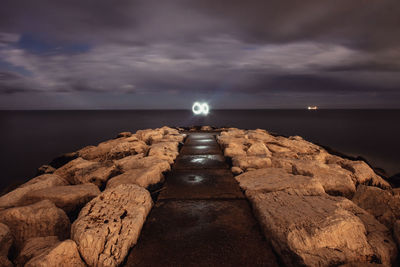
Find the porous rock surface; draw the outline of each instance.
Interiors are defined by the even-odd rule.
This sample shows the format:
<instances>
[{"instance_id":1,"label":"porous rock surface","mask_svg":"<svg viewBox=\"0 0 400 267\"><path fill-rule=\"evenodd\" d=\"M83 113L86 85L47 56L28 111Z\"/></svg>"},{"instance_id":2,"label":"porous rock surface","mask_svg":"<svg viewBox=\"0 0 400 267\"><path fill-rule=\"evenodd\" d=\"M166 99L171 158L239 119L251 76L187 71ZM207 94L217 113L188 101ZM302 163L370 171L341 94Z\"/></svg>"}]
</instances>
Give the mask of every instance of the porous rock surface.
<instances>
[{"instance_id":1,"label":"porous rock surface","mask_svg":"<svg viewBox=\"0 0 400 267\"><path fill-rule=\"evenodd\" d=\"M284 263L289 266L373 266L392 266L397 256L397 247L395 241L400 239L400 228L398 208L398 191L391 189L389 184L377 174L363 161L354 161L330 154L323 148L304 140L299 136L290 137L274 136L263 130L244 130L229 128L220 133L218 141L224 150L224 154L232 159L232 173L239 174L235 178L250 201L266 238L271 241L272 245ZM261 143L265 145L265 150Z\"/></svg>"},{"instance_id":2,"label":"porous rock surface","mask_svg":"<svg viewBox=\"0 0 400 267\"><path fill-rule=\"evenodd\" d=\"M8 256L9 251L11 246L12 246L13 240L12 235L8 226L2 223L0 223L0 266L12 266L12 263L9 261Z\"/></svg>"},{"instance_id":3,"label":"porous rock surface","mask_svg":"<svg viewBox=\"0 0 400 267\"><path fill-rule=\"evenodd\" d=\"M59 238L56 236L47 236L43 237L36 237L28 239L24 244L22 249L16 260L14 262L17 267L21 266L21 267L25 265L28 261L37 256L48 251L56 244L60 242Z\"/></svg>"},{"instance_id":4,"label":"porous rock surface","mask_svg":"<svg viewBox=\"0 0 400 267\"><path fill-rule=\"evenodd\" d=\"M71 231L71 237L77 243L79 251L86 263L90 266L116 266L122 263L129 250L136 242L138 238L146 217L152 206L152 200L148 191L141 187L136 185L131 185L123 184L113 188L107 189L98 196L89 202L81 211L77 220L73 223Z\"/></svg>"},{"instance_id":5,"label":"porous rock surface","mask_svg":"<svg viewBox=\"0 0 400 267\"><path fill-rule=\"evenodd\" d=\"M0 222L5 224L9 227L14 239L14 244L19 251L26 240L33 237L48 236L58 236L60 240L66 239L69 235L70 231L70 222L67 216L63 210L58 208L49 200L44 200L31 205L11 208L9 208L0 212Z\"/></svg>"},{"instance_id":6,"label":"porous rock surface","mask_svg":"<svg viewBox=\"0 0 400 267\"><path fill-rule=\"evenodd\" d=\"M77 210L81 208L88 202L95 197L100 194L100 191L96 185L92 184L79 184L81 185L58 186L42 189L37 190L29 192L22 198L20 204L25 205L35 203L42 200L47 199L51 201L58 207L64 210L68 214Z\"/></svg>"}]
</instances>

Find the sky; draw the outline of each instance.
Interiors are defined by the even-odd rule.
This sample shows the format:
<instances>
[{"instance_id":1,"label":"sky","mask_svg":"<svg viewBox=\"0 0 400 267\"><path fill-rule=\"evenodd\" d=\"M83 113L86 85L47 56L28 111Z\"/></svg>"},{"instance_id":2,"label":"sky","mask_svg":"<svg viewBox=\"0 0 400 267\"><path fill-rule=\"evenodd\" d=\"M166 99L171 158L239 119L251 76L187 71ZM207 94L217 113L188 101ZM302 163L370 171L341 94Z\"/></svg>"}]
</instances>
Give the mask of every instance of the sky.
<instances>
[{"instance_id":1,"label":"sky","mask_svg":"<svg viewBox=\"0 0 400 267\"><path fill-rule=\"evenodd\" d=\"M208 101L212 108L224 109L281 108L303 108L309 105L316 105L322 108L400 108L400 0L291 0L230 1L210 0L84 0L1 0L0 7L0 109L189 109L194 101Z\"/></svg>"}]
</instances>

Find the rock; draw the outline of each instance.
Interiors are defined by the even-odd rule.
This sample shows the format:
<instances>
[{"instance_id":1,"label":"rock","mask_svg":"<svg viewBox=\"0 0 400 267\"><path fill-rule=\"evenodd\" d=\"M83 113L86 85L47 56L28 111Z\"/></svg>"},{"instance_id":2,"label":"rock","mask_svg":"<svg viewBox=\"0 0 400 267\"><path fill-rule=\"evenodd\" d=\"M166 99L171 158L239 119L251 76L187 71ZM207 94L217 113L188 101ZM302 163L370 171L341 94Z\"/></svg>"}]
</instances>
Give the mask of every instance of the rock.
<instances>
[{"instance_id":1,"label":"rock","mask_svg":"<svg viewBox=\"0 0 400 267\"><path fill-rule=\"evenodd\" d=\"M140 130L136 132L136 135L139 139L147 144L151 144L155 141L163 139L164 135L164 131L159 129L147 129L143 130Z\"/></svg>"},{"instance_id":2,"label":"rock","mask_svg":"<svg viewBox=\"0 0 400 267\"><path fill-rule=\"evenodd\" d=\"M339 166L335 164L323 164L316 162L307 161L301 160L291 160L292 168L292 173L297 174L314 177L320 181L324 188L326 193L335 196L342 196L346 197L350 199L352 198L356 190L355 184L352 178L351 173L343 169Z\"/></svg>"},{"instance_id":3,"label":"rock","mask_svg":"<svg viewBox=\"0 0 400 267\"><path fill-rule=\"evenodd\" d=\"M162 173L159 169L155 168L143 168L139 169L133 169L126 172L120 175L114 177L107 182L106 188L113 188L119 185L124 184L135 184L145 188L147 188L149 185L156 184L162 181L164 177Z\"/></svg>"},{"instance_id":4,"label":"rock","mask_svg":"<svg viewBox=\"0 0 400 267\"><path fill-rule=\"evenodd\" d=\"M202 126L200 130L203 131L211 131L214 129L210 126Z\"/></svg>"},{"instance_id":5,"label":"rock","mask_svg":"<svg viewBox=\"0 0 400 267\"><path fill-rule=\"evenodd\" d=\"M247 172L235 177L242 189L246 191L256 191L261 193L265 193L279 191L290 192L295 194L308 195L321 195L325 194L324 188L318 180L314 178L306 176L289 174L284 169L272 168L265 168Z\"/></svg>"},{"instance_id":6,"label":"rock","mask_svg":"<svg viewBox=\"0 0 400 267\"><path fill-rule=\"evenodd\" d=\"M243 170L241 168L237 167L232 167L231 170L234 175L237 175L243 173Z\"/></svg>"},{"instance_id":7,"label":"rock","mask_svg":"<svg viewBox=\"0 0 400 267\"><path fill-rule=\"evenodd\" d=\"M114 188L107 189L87 204L81 211L77 220L73 223L71 231L71 237L77 244L81 255L85 261L90 266L116 266L122 263L130 248L136 243L146 217L152 206L152 202L151 197L148 191L141 187L136 185L128 185L124 184Z\"/></svg>"},{"instance_id":8,"label":"rock","mask_svg":"<svg viewBox=\"0 0 400 267\"><path fill-rule=\"evenodd\" d=\"M130 132L122 132L118 134L117 137L117 138L121 138L122 136L122 138L131 137L132 135L132 133Z\"/></svg>"},{"instance_id":9,"label":"rock","mask_svg":"<svg viewBox=\"0 0 400 267\"><path fill-rule=\"evenodd\" d=\"M274 153L286 153L291 151L290 149L286 147L276 143L267 143L267 148Z\"/></svg>"},{"instance_id":10,"label":"rock","mask_svg":"<svg viewBox=\"0 0 400 267\"><path fill-rule=\"evenodd\" d=\"M396 220L396 221L393 225L393 235L396 242L399 248L400 248L400 220Z\"/></svg>"},{"instance_id":11,"label":"rock","mask_svg":"<svg viewBox=\"0 0 400 267\"><path fill-rule=\"evenodd\" d=\"M252 143L246 152L248 156L259 156L268 157L272 156L272 154L268 149L263 142L261 142L257 141L257 142Z\"/></svg>"},{"instance_id":12,"label":"rock","mask_svg":"<svg viewBox=\"0 0 400 267\"><path fill-rule=\"evenodd\" d=\"M170 166L169 162L167 160L158 158L159 157L153 156L143 157L143 155L134 155L136 156L131 156L115 161L115 163L118 169L120 169L124 172L131 171L129 170L135 169L152 168L157 170L162 173L163 172L169 171L171 167Z\"/></svg>"},{"instance_id":13,"label":"rock","mask_svg":"<svg viewBox=\"0 0 400 267\"><path fill-rule=\"evenodd\" d=\"M104 162L104 163L89 161L82 158L77 158L57 170L55 173L56 174L62 177L66 180L72 185L88 183L93 183L99 187L103 185L109 178L119 174L118 168L111 162Z\"/></svg>"},{"instance_id":14,"label":"rock","mask_svg":"<svg viewBox=\"0 0 400 267\"><path fill-rule=\"evenodd\" d=\"M379 188L369 186L359 185L355 194L352 201L356 204L371 214L379 221L390 229L392 229L395 222L400 219L400 195L396 194L392 191L388 190L383 190Z\"/></svg>"},{"instance_id":15,"label":"rock","mask_svg":"<svg viewBox=\"0 0 400 267\"><path fill-rule=\"evenodd\" d=\"M247 156L239 156L233 158L232 161L233 166L238 167L245 171L248 169L252 168L257 169L270 167L272 164L271 159L267 157Z\"/></svg>"},{"instance_id":16,"label":"rock","mask_svg":"<svg viewBox=\"0 0 400 267\"><path fill-rule=\"evenodd\" d=\"M25 265L28 261L35 257L48 251L56 244L60 242L57 236L47 236L45 237L37 237L28 239L25 243L20 253L15 261L15 265L18 267L21 266L21 267Z\"/></svg>"},{"instance_id":17,"label":"rock","mask_svg":"<svg viewBox=\"0 0 400 267\"><path fill-rule=\"evenodd\" d=\"M56 169L49 165L42 165L42 166L38 168L37 173L36 175L38 176L44 174L49 174L54 173L54 172Z\"/></svg>"},{"instance_id":18,"label":"rock","mask_svg":"<svg viewBox=\"0 0 400 267\"><path fill-rule=\"evenodd\" d=\"M55 186L67 185L69 183L63 179L59 176L54 174L44 174L34 178L22 185L18 188L0 197L0 208L7 208L17 206L20 201L26 193L36 190L43 189Z\"/></svg>"},{"instance_id":19,"label":"rock","mask_svg":"<svg viewBox=\"0 0 400 267\"><path fill-rule=\"evenodd\" d=\"M22 199L20 203L22 205L26 205L35 203L42 200L47 199L53 202L57 207L63 209L68 215L79 210L88 202L95 197L100 194L100 191L96 185L92 184L80 184L82 185L63 186L59 186L43 189L32 191L27 193Z\"/></svg>"},{"instance_id":20,"label":"rock","mask_svg":"<svg viewBox=\"0 0 400 267\"><path fill-rule=\"evenodd\" d=\"M345 198L333 197L327 195L313 196L294 195L281 191L269 193L260 193L255 191L248 195L266 237L270 241L276 251L287 266L297 266L301 265L312 266L334 266L356 261L360 266L371 261L379 262L389 266L398 252L387 228L378 222L370 215Z\"/></svg>"},{"instance_id":21,"label":"rock","mask_svg":"<svg viewBox=\"0 0 400 267\"><path fill-rule=\"evenodd\" d=\"M52 160L52 161L48 164L56 169L57 169L61 167L71 161L77 158L78 158L78 152L72 152L70 153L66 153Z\"/></svg>"},{"instance_id":22,"label":"rock","mask_svg":"<svg viewBox=\"0 0 400 267\"><path fill-rule=\"evenodd\" d=\"M17 250L21 249L25 241L32 237L49 236L56 235L62 240L69 236L70 228L70 222L67 216L63 210L58 208L49 200L44 200L31 205L6 209L0 212L0 222L6 224L10 229L14 239Z\"/></svg>"},{"instance_id":23,"label":"rock","mask_svg":"<svg viewBox=\"0 0 400 267\"><path fill-rule=\"evenodd\" d=\"M104 161L118 159L128 156L142 153L146 153L148 147L144 142L137 139L136 136L132 137L127 138L120 138L100 143L98 146L89 146L82 149L78 151L80 157L87 160L100 161Z\"/></svg>"},{"instance_id":24,"label":"rock","mask_svg":"<svg viewBox=\"0 0 400 267\"><path fill-rule=\"evenodd\" d=\"M156 157L160 159L164 159L168 161L171 165L179 154L178 149L178 142L160 142L151 145L148 155Z\"/></svg>"},{"instance_id":25,"label":"rock","mask_svg":"<svg viewBox=\"0 0 400 267\"><path fill-rule=\"evenodd\" d=\"M13 239L10 230L8 226L2 223L0 223L0 266L13 266L11 262L9 261L8 256L9 251L11 246L13 242Z\"/></svg>"},{"instance_id":26,"label":"rock","mask_svg":"<svg viewBox=\"0 0 400 267\"><path fill-rule=\"evenodd\" d=\"M55 245L50 249L35 257L26 263L25 267L48 267L52 266L63 267L68 267L72 266L77 267L81 267L79 266L85 267L86 265L82 260L78 251L76 243L72 240L66 240Z\"/></svg>"},{"instance_id":27,"label":"rock","mask_svg":"<svg viewBox=\"0 0 400 267\"><path fill-rule=\"evenodd\" d=\"M232 158L238 156L246 156L245 146L241 143L237 143L231 142L233 143L229 143L224 150L224 154L226 157L230 157Z\"/></svg>"},{"instance_id":28,"label":"rock","mask_svg":"<svg viewBox=\"0 0 400 267\"><path fill-rule=\"evenodd\" d=\"M275 141L275 137L271 135L266 131L261 129L258 129L254 130L249 130L247 133L247 135L249 139L261 141L265 143L268 142L273 142Z\"/></svg>"}]
</instances>

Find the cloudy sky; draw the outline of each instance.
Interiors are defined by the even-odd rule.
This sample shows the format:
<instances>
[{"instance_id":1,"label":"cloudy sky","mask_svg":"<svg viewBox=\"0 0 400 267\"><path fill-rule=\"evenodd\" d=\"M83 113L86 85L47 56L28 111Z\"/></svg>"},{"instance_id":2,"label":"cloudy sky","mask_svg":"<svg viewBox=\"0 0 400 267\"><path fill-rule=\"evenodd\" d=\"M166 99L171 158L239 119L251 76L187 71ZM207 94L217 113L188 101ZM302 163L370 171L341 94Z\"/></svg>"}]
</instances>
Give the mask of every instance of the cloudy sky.
<instances>
[{"instance_id":1,"label":"cloudy sky","mask_svg":"<svg viewBox=\"0 0 400 267\"><path fill-rule=\"evenodd\" d=\"M211 0L84 0L2 0L0 11L0 109L119 109L188 108L195 99L209 101L214 108L302 108L308 105L316 105L326 108L400 108L400 0L340 0L332 1L310 0L266 0L254 1L232 0L227 1Z\"/></svg>"}]
</instances>

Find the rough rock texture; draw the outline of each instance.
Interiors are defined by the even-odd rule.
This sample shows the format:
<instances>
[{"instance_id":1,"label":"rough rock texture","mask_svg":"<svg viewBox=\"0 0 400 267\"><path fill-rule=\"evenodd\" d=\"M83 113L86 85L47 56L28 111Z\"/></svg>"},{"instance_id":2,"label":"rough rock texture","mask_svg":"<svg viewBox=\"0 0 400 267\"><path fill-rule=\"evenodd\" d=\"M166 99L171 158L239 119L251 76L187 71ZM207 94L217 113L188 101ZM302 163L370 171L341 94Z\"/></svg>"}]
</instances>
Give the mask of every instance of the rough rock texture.
<instances>
[{"instance_id":1,"label":"rough rock texture","mask_svg":"<svg viewBox=\"0 0 400 267\"><path fill-rule=\"evenodd\" d=\"M390 265L397 255L397 249L387 228L378 222L373 217L350 201L344 198L325 195L317 196L308 196L294 195L281 191L280 192L247 194L250 200L267 239L271 240L272 245L279 254L286 265L291 266L305 265L310 266L333 266L352 262L356 262L361 265L370 262L375 262Z\"/></svg>"},{"instance_id":2,"label":"rough rock texture","mask_svg":"<svg viewBox=\"0 0 400 267\"><path fill-rule=\"evenodd\" d=\"M33 237L48 236L54 235L59 237L61 241L69 236L70 228L70 222L67 216L63 210L58 208L49 200L44 200L31 205L6 209L0 212L0 222L5 224L9 227L14 238L15 245L18 251L22 246L26 240Z\"/></svg>"},{"instance_id":3,"label":"rough rock texture","mask_svg":"<svg viewBox=\"0 0 400 267\"><path fill-rule=\"evenodd\" d=\"M60 242L58 237L56 236L47 236L45 237L37 237L28 239L25 243L20 253L14 263L17 267L21 266L21 267L25 265L28 261L37 256L48 251L56 244Z\"/></svg>"},{"instance_id":4,"label":"rough rock texture","mask_svg":"<svg viewBox=\"0 0 400 267\"><path fill-rule=\"evenodd\" d=\"M143 168L141 169L133 169L115 177L109 180L106 187L107 189L116 187L122 184L136 184L145 188L152 184L156 184L162 181L164 177L162 173L159 169L155 168Z\"/></svg>"},{"instance_id":5,"label":"rough rock texture","mask_svg":"<svg viewBox=\"0 0 400 267\"><path fill-rule=\"evenodd\" d=\"M159 143L152 144L149 151L148 155L156 157L160 159L164 159L168 161L171 165L179 154L178 149L178 142L157 142Z\"/></svg>"},{"instance_id":6,"label":"rough rock texture","mask_svg":"<svg viewBox=\"0 0 400 267\"><path fill-rule=\"evenodd\" d=\"M59 243L28 261L25 266L28 267L48 267L52 266L56 267L68 267L72 266L77 267L81 267L79 266L85 267L86 265L82 260L78 251L76 243L72 240L66 240Z\"/></svg>"},{"instance_id":7,"label":"rough rock texture","mask_svg":"<svg viewBox=\"0 0 400 267\"><path fill-rule=\"evenodd\" d=\"M111 162L95 162L86 160L82 158L78 158L71 161L62 167L56 170L55 173L66 180L72 185L88 183L93 183L99 187L103 185L109 178L116 175L119 171L117 167Z\"/></svg>"},{"instance_id":8,"label":"rough rock texture","mask_svg":"<svg viewBox=\"0 0 400 267\"><path fill-rule=\"evenodd\" d=\"M121 169L124 173L133 169L138 169L149 168L156 169L160 172L164 172L169 171L171 167L167 160L158 158L159 157L153 156L143 157L143 155L138 155L134 156L126 157L120 160L115 161L115 163L118 169Z\"/></svg>"},{"instance_id":9,"label":"rough rock texture","mask_svg":"<svg viewBox=\"0 0 400 267\"><path fill-rule=\"evenodd\" d=\"M100 191L96 185L92 184L83 184L81 185L63 186L59 186L43 189L32 191L27 193L21 200L20 205L26 205L31 204L46 199L50 200L58 207L64 210L68 214L77 210L81 208L88 202L95 197L100 194Z\"/></svg>"},{"instance_id":10,"label":"rough rock texture","mask_svg":"<svg viewBox=\"0 0 400 267\"><path fill-rule=\"evenodd\" d=\"M42 166L38 168L37 173L37 175L48 174L54 173L55 170L57 170L53 167L49 165L42 165Z\"/></svg>"},{"instance_id":11,"label":"rough rock texture","mask_svg":"<svg viewBox=\"0 0 400 267\"><path fill-rule=\"evenodd\" d=\"M242 189L246 191L256 191L260 193L265 193L279 191L291 192L295 194L308 195L321 195L325 194L324 188L317 179L307 176L289 174L285 170L277 168L267 168L247 172L235 177Z\"/></svg>"},{"instance_id":12,"label":"rough rock texture","mask_svg":"<svg viewBox=\"0 0 400 267\"><path fill-rule=\"evenodd\" d=\"M12 266L12 263L9 261L8 256L9 250L13 242L13 239L10 230L8 226L2 223L0 223L0 266Z\"/></svg>"},{"instance_id":13,"label":"rough rock texture","mask_svg":"<svg viewBox=\"0 0 400 267\"><path fill-rule=\"evenodd\" d=\"M239 156L238 157L234 157L232 160L232 165L239 168L244 171L253 169L266 168L270 167L272 164L271 159L267 157L247 156L243 157Z\"/></svg>"},{"instance_id":14,"label":"rough rock texture","mask_svg":"<svg viewBox=\"0 0 400 267\"><path fill-rule=\"evenodd\" d=\"M383 190L379 188L369 186L359 185L355 194L352 200L353 202L371 214L379 221L390 229L392 229L395 222L400 219L400 194L394 192L390 190Z\"/></svg>"},{"instance_id":15,"label":"rough rock texture","mask_svg":"<svg viewBox=\"0 0 400 267\"><path fill-rule=\"evenodd\" d=\"M23 196L29 192L33 191L47 188L55 186L60 186L68 184L66 180L62 179L60 176L53 174L44 174L34 178L22 185L18 188L0 197L0 208L5 208L17 206Z\"/></svg>"},{"instance_id":16,"label":"rough rock texture","mask_svg":"<svg viewBox=\"0 0 400 267\"><path fill-rule=\"evenodd\" d=\"M136 185L128 185L124 184L114 188L107 189L87 204L81 211L77 220L73 223L71 231L71 237L77 244L81 255L89 266L116 266L122 263L129 250L136 242L147 215L151 208L152 204L151 196L148 191L141 187Z\"/></svg>"}]
</instances>

